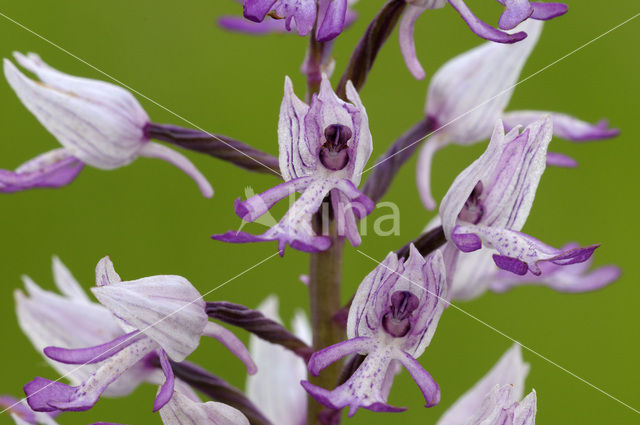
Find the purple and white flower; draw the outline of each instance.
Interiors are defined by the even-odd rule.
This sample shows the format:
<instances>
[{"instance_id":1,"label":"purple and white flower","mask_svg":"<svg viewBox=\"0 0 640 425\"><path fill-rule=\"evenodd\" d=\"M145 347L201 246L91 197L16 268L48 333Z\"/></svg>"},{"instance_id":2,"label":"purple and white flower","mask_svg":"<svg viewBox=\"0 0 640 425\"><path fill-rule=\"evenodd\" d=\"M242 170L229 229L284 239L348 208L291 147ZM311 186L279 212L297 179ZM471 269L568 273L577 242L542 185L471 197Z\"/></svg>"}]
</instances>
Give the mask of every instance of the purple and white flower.
<instances>
[{"instance_id":1,"label":"purple and white flower","mask_svg":"<svg viewBox=\"0 0 640 425\"><path fill-rule=\"evenodd\" d=\"M399 259L393 252L363 280L355 296L349 314L347 332L348 340L314 353L309 362L309 371L314 375L341 358L354 353L366 354L364 361L346 382L331 391L311 384L305 381L302 386L318 401L329 408L338 409L349 406L349 414L353 415L360 407L375 411L398 412L406 409L387 405L387 399L398 363L405 367L420 388L426 400L426 407L434 406L440 402L440 387L415 359L423 353L433 337L442 312L448 304L445 267L441 253L437 251L425 259L412 244L409 260Z\"/></svg>"},{"instance_id":2,"label":"purple and white flower","mask_svg":"<svg viewBox=\"0 0 640 425\"><path fill-rule=\"evenodd\" d=\"M539 111L521 111L505 112L526 61L537 43L544 24L538 21L528 21L521 26L529 35L525 40L514 45L503 45L489 42L468 51L450 60L438 70L431 80L428 92L425 113L436 132L424 145L419 156L417 168L417 180L419 192L425 206L430 210L435 209L436 204L431 192L431 172L433 155L440 149L450 144L471 145L489 138L496 120L502 119L507 130L518 125L528 125L548 113L552 117L555 135L561 138L579 142L611 138L618 135L619 131L608 127L607 121L603 120L594 125L584 122L565 114ZM556 153L548 153L547 162L551 165L569 167L577 165L573 159Z\"/></svg>"},{"instance_id":3,"label":"purple and white flower","mask_svg":"<svg viewBox=\"0 0 640 425\"><path fill-rule=\"evenodd\" d=\"M243 21L236 17L223 17L219 22L221 26L231 30L255 34L262 34L272 32L294 31L303 36L308 35L316 25L316 38L320 41L330 41L339 35L345 27L355 19L355 14L348 8L358 0L244 0L243 4L244 16L249 22ZM268 16L273 19L264 20Z\"/></svg>"},{"instance_id":4,"label":"purple and white flower","mask_svg":"<svg viewBox=\"0 0 640 425\"><path fill-rule=\"evenodd\" d=\"M252 222L264 214L279 201L296 192L302 193L279 223L260 235L232 231L219 235L212 235L213 239L226 242L241 243L277 240L279 250L282 256L287 243L295 249L310 252L325 251L332 243L328 236L315 234L311 221L313 214L319 210L325 198L329 195L340 236L346 236L355 247L362 242L357 228L356 217L360 218L370 213L374 207L373 202L357 189L363 169L372 151L372 142L366 111L353 85L349 82L346 89L349 102L342 101L334 92L327 78L323 78L319 94L314 94L309 106L295 95L290 78L285 79L285 94L281 106L278 133L280 169L285 182L244 201L236 200L235 207L236 214L245 221Z\"/></svg>"},{"instance_id":5,"label":"purple and white flower","mask_svg":"<svg viewBox=\"0 0 640 425\"><path fill-rule=\"evenodd\" d=\"M26 293L19 289L14 292L18 324L38 352L42 353L45 348L51 346L59 346L73 349L99 345L105 342L122 337L125 333L118 321L108 309L100 304L91 301L71 273L58 258L53 257L53 271L54 281L61 295L42 289L27 276L23 277ZM103 395L110 397L119 397L129 395L141 382L162 383L162 377L157 369L140 362L123 374L106 388ZM78 386L96 372L100 365L88 364L79 366L61 363L44 356L45 360L62 376L66 378L74 386Z\"/></svg>"},{"instance_id":6,"label":"purple and white flower","mask_svg":"<svg viewBox=\"0 0 640 425\"><path fill-rule=\"evenodd\" d=\"M251 2L253 7L250 11L252 17L224 16L218 20L219 25L227 30L256 35L260 35L272 33L282 33L294 31L303 36L307 35L313 28L308 26L307 22L315 21L315 10L306 8L307 2L312 5L317 0L304 0L288 1L284 0L277 4L272 1L271 13L261 14L264 9L258 10L255 1ZM336 36L355 21L357 15L351 8L358 0L347 0L347 8L342 17L337 3L333 8L333 14L321 13L323 24L326 20L326 26L321 32L318 28L317 37L325 41ZM322 0L319 4L328 9L329 2ZM242 4L244 0L235 0ZM299 25L298 21L302 22L302 29ZM252 13L256 11L260 12L258 14ZM245 5L250 1L244 1Z\"/></svg>"},{"instance_id":7,"label":"purple and white flower","mask_svg":"<svg viewBox=\"0 0 640 425\"><path fill-rule=\"evenodd\" d=\"M497 267L523 276L529 271L535 275L541 275L540 263L549 262L561 266L584 262L589 259L598 245L562 250L554 248L521 232L531 209L539 181L545 169L547 148L552 136L552 120L548 116L528 126L521 134L518 126L505 135L502 122L498 121L488 147L483 155L458 175L443 200L440 211L443 229L448 241L452 243L462 252L478 251L484 245L497 251L492 257Z\"/></svg>"},{"instance_id":8,"label":"purple and white flower","mask_svg":"<svg viewBox=\"0 0 640 425\"><path fill-rule=\"evenodd\" d=\"M250 373L255 373L256 367L242 342L229 331L221 326L209 321L205 311L205 304L197 290L184 277L171 275L151 276L124 283L114 269L109 257L104 257L96 267L96 287L92 288L93 295L113 314L125 333L109 341L87 348L45 347L43 353L52 360L70 365L98 364L96 369L78 385L72 386L38 377L25 385L26 399L33 410L43 412L62 410L80 411L90 409L109 386L123 376L132 368L148 366L154 358L159 361L165 378L154 404L154 411L159 410L169 401L174 392L175 380L169 359L178 362L182 361L198 347L201 336L206 335L217 339L244 362Z\"/></svg>"},{"instance_id":9,"label":"purple and white flower","mask_svg":"<svg viewBox=\"0 0 640 425\"><path fill-rule=\"evenodd\" d=\"M494 367L477 383L454 403L439 420L436 425L534 425L536 410L536 394L534 390L520 402L524 393L524 383L529 371L529 365L523 361L520 346L515 345L505 353Z\"/></svg>"},{"instance_id":10,"label":"purple and white flower","mask_svg":"<svg viewBox=\"0 0 640 425\"><path fill-rule=\"evenodd\" d=\"M149 117L130 91L109 83L68 75L54 69L42 61L38 55L30 53L25 56L16 52L13 57L23 67L37 75L40 81L35 81L27 77L8 59L4 59L4 70L7 80L19 98L27 108L49 132L53 134L63 147L45 153L23 164L14 171L0 170L0 192L12 192L41 187L58 187L66 185L73 181L85 164L101 169L110 170L130 164L139 156L162 159L171 163L183 171L195 181L205 197L212 197L213 190L207 180L185 156L163 145L150 141L145 132Z\"/></svg>"},{"instance_id":11,"label":"purple and white flower","mask_svg":"<svg viewBox=\"0 0 640 425\"><path fill-rule=\"evenodd\" d=\"M254 375L248 376L246 383L246 392L247 396L273 424L284 425L300 425L306 423L307 409L307 394L300 385L300 381L307 379L307 368L305 362L297 355L281 346L266 341L252 334L249 343L249 351L257 366L258 372ZM311 330L306 315L300 311L294 316L293 325L294 334L306 343L311 344ZM281 323L278 313L278 300L276 296L269 296L258 308L266 317ZM279 390L274 397L274 388Z\"/></svg>"},{"instance_id":12,"label":"purple and white flower","mask_svg":"<svg viewBox=\"0 0 640 425\"><path fill-rule=\"evenodd\" d=\"M408 68L415 78L422 79L426 76L416 54L414 35L414 29L417 18L428 9L436 9L444 7L447 2L457 11L475 34L484 39L498 43L509 44L518 42L526 38L531 33L520 30L514 33L508 33L495 28L478 19L468 7L464 0L406 0L408 4L399 26L399 40L402 53ZM505 9L499 21L499 28L503 30L510 30L515 28L520 24L528 19L545 21L564 14L568 9L566 5L559 3L551 3L531 2L527 0L496 0L504 5Z\"/></svg>"}]
</instances>

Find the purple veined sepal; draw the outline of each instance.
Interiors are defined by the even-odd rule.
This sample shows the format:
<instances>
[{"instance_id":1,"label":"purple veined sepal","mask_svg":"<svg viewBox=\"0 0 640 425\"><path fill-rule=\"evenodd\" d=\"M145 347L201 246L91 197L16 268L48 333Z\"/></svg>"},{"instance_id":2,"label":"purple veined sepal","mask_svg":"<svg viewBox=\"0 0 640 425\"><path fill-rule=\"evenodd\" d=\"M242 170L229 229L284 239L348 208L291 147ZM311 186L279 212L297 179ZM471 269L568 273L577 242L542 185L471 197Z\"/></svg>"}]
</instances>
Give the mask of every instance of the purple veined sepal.
<instances>
[{"instance_id":1,"label":"purple veined sepal","mask_svg":"<svg viewBox=\"0 0 640 425\"><path fill-rule=\"evenodd\" d=\"M367 356L351 377L343 384L332 390L320 388L308 382L302 382L305 389L321 403L334 409L350 406L349 414L353 415L360 407L375 411L399 412L405 409L387 405L388 394L398 364L404 366L418 385L426 399L426 408L436 405L441 398L438 385L416 360L424 351L431 341L441 314L448 304L445 266L441 253L437 251L424 259L412 244L408 260L398 258L393 252L364 279L359 287L350 309L347 330L348 340L316 352L310 359L308 367L311 374L315 375L332 363L348 355L356 353Z\"/></svg>"},{"instance_id":2,"label":"purple veined sepal","mask_svg":"<svg viewBox=\"0 0 640 425\"><path fill-rule=\"evenodd\" d=\"M436 425L467 425L474 416L485 415L487 411L493 410L493 406L488 406L487 397L498 388L510 387L511 388L506 394L508 399L502 401L507 405L517 402L522 399L525 388L525 380L529 372L530 365L523 360L520 345L514 344L510 349L506 351L489 372L485 375L471 388L449 407L439 420ZM494 425L492 421L482 425Z\"/></svg>"},{"instance_id":3,"label":"purple veined sepal","mask_svg":"<svg viewBox=\"0 0 640 425\"><path fill-rule=\"evenodd\" d=\"M60 148L42 154L18 167L15 171L0 170L0 192L4 193L8 193L26 190L36 188L56 188L68 185L74 180L83 168L84 164L79 160L69 153L64 148Z\"/></svg>"},{"instance_id":4,"label":"purple veined sepal","mask_svg":"<svg viewBox=\"0 0 640 425\"><path fill-rule=\"evenodd\" d=\"M523 399L526 378L529 371L529 365L523 361L520 346L515 343L500 359L486 375L456 401L443 415L438 421L436 425L534 425L536 412L536 394L534 389Z\"/></svg>"},{"instance_id":5,"label":"purple veined sepal","mask_svg":"<svg viewBox=\"0 0 640 425\"><path fill-rule=\"evenodd\" d=\"M71 410L76 411L88 410L96 403L104 391L130 369L140 364L151 365L154 358L158 359L165 379L154 404L154 411L161 409L169 400L173 393L175 381L169 360L182 361L197 348L202 335L210 336L217 339L242 360L247 366L249 373L255 373L256 369L247 350L235 336L220 326L209 322L204 308L205 304L197 290L185 278L178 276L154 276L126 282L116 273L109 258L105 257L98 264L96 271L97 286L91 289L95 296L119 320L120 324L128 333L120 336L109 342L92 347L75 349L48 347L44 349L45 355L58 362L83 365L100 363L94 372L76 386L72 386L38 377L24 386L28 404L35 411Z\"/></svg>"},{"instance_id":6,"label":"purple veined sepal","mask_svg":"<svg viewBox=\"0 0 640 425\"><path fill-rule=\"evenodd\" d=\"M65 148L46 153L25 164L13 173L5 171L0 172L0 191L12 191L43 187L57 187L69 184L85 164L101 169L109 170L128 165L140 156L159 158L169 162L181 169L195 181L205 197L212 197L213 191L207 180L185 156L148 140L144 131L149 122L149 117L133 95L123 88L106 82L68 75L56 70L43 62L39 56L33 53L25 55L15 52L13 57L24 68L34 73L41 81L35 81L27 77L8 59L4 60L4 71L7 81L23 104L58 141Z\"/></svg>"},{"instance_id":7,"label":"purple veined sepal","mask_svg":"<svg viewBox=\"0 0 640 425\"><path fill-rule=\"evenodd\" d=\"M578 142L594 141L608 139L618 136L620 132L617 128L610 128L608 120L603 119L594 124L589 123L578 119L567 114L539 111L514 111L503 114L503 120L506 130L519 125L528 125L546 115L550 115L553 121L554 135L566 140Z\"/></svg>"},{"instance_id":8,"label":"purple veined sepal","mask_svg":"<svg viewBox=\"0 0 640 425\"><path fill-rule=\"evenodd\" d=\"M278 134L280 168L285 182L249 199L235 202L235 212L245 221L255 221L279 201L297 192L302 193L279 222L261 235L252 235L244 232L234 231L212 236L215 240L237 243L265 241L278 241L278 248L282 256L287 243L295 249L310 252L324 251L330 247L331 239L323 234L317 234L312 224L312 215L319 211L326 197L330 196L331 204L342 236L348 238L352 244L357 246L361 241L355 225L356 219L368 215L373 209L374 203L357 189L365 165L371 153L372 145L366 112L352 83L347 85L347 103L336 96L327 77L323 76L320 91L308 105L295 96L290 78L285 78L285 92L281 107Z\"/></svg>"}]
</instances>

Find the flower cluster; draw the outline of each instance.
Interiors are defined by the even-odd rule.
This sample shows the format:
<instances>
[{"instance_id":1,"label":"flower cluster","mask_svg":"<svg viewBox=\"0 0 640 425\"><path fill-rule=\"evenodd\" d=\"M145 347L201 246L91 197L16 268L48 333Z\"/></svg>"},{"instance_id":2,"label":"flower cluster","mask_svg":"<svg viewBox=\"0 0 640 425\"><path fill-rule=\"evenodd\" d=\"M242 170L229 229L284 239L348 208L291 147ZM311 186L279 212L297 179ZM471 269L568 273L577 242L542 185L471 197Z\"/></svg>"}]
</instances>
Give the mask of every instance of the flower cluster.
<instances>
[{"instance_id":1,"label":"flower cluster","mask_svg":"<svg viewBox=\"0 0 640 425\"><path fill-rule=\"evenodd\" d=\"M256 309L224 301L206 302L195 286L181 275L156 275L123 281L107 256L96 265L93 301L58 258L53 258L53 277L60 294L45 290L25 276L25 291L14 291L19 327L61 378L36 377L24 385L25 399L1 396L0 403L18 425L56 424L58 416L91 409L103 397L125 397L145 383L159 388L149 407L165 425L339 425L344 407L352 417L360 408L378 412L401 412L407 408L389 405L396 375L406 370L424 396L426 408L441 402L441 387L419 360L433 339L440 320L455 300L470 300L490 290L498 293L527 283L572 293L598 290L617 280L621 272L614 264L588 271L598 244L582 246L572 241L558 249L523 232L547 165L575 167L572 157L547 151L554 136L573 141L603 140L619 134L605 120L593 125L563 113L533 111L505 111L523 68L542 33L543 22L567 13L565 4L522 0L497 0L504 8L496 29L478 19L463 0L389 0L368 26L335 89L327 71L336 65L331 56L333 41L355 18L352 0L241 0L244 16L224 16L219 22L225 29L254 34L290 31L310 38L302 72L308 76L305 101L295 95L292 80L286 76L277 129L278 158L232 138L166 124L155 124L129 91L106 82L67 75L48 66L35 54L14 54L15 62L38 77L38 82L24 75L10 59L3 62L6 79L22 103L62 145L19 166L15 171L0 170L0 192L8 193L38 188L58 188L70 184L86 165L107 170L129 165L139 156L165 159L194 179L205 198L214 194L207 180L184 155L151 138L219 158L251 171L280 176L284 180L264 192L234 201L235 214L244 222L269 222L269 229L258 235L237 230L211 236L220 243L276 242L281 257L287 247L310 254L310 274L301 279L309 288L310 320L302 309L296 312L291 332L279 317L277 296L270 296ZM426 76L417 58L413 36L416 19L427 11L451 4L475 34L489 41L446 62L430 81L424 119L389 147L384 161L375 164L376 173L360 188L374 145L367 112L359 92L390 32L398 25L401 50L411 73L420 80ZM488 140L487 150L456 177L422 235L389 254L363 278L347 307L340 306L342 257L345 238L355 247L364 243L358 222L370 214L398 171L420 143L424 143L417 164L417 190L427 210L436 209L430 178L434 153L450 143L469 145ZM535 389L525 395L525 379L529 371L518 344L509 349L492 369L439 418L437 425L534 425L538 406ZM243 363L248 375L244 392L187 358L198 349L203 336L214 338ZM270 209L289 196L292 202L280 221L271 220ZM249 348L223 324L250 332ZM442 380L448 379L435 362L428 367Z\"/></svg>"}]
</instances>

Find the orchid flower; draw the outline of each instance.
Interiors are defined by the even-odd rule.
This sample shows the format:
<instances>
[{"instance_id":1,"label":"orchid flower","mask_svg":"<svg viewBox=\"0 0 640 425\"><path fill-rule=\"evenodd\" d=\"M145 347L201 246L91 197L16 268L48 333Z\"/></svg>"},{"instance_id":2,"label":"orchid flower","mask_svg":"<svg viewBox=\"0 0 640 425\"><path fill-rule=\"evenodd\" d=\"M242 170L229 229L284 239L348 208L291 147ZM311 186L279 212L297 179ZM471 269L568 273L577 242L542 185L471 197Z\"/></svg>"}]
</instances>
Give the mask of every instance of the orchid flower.
<instances>
[{"instance_id":1,"label":"orchid flower","mask_svg":"<svg viewBox=\"0 0 640 425\"><path fill-rule=\"evenodd\" d=\"M523 361L520 346L516 344L503 355L495 366L479 381L450 407L435 425L533 425L535 418L535 390L519 403L524 393L524 383L529 371L529 365Z\"/></svg>"},{"instance_id":2,"label":"orchid flower","mask_svg":"<svg viewBox=\"0 0 640 425\"><path fill-rule=\"evenodd\" d=\"M249 342L249 350L257 365L259 371L254 375L248 376L246 383L246 392L248 397L256 406L260 406L262 412L273 424L284 425L300 425L305 423L307 412L307 394L300 385L300 381L307 379L307 370L305 362L298 356L289 350L252 335ZM294 334L305 342L311 344L311 328L304 313L299 312L294 316L293 325ZM276 296L269 296L258 308L266 317L281 323L278 313L278 300ZM274 393L274 387L279 390Z\"/></svg>"},{"instance_id":3,"label":"orchid flower","mask_svg":"<svg viewBox=\"0 0 640 425\"><path fill-rule=\"evenodd\" d=\"M484 39L498 43L507 44L517 43L531 35L529 32L521 31L510 33L499 30L485 23L476 17L463 0L406 0L408 5L399 25L399 39L401 49L406 65L415 78L422 80L425 76L425 72L417 58L414 37L414 29L417 18L428 9L436 9L444 7L448 1L459 14L475 34ZM548 20L564 14L568 9L566 5L559 3L550 3L530 2L526 0L496 0L504 5L505 9L499 21L499 27L504 30L511 30L530 18L534 20Z\"/></svg>"},{"instance_id":4,"label":"orchid flower","mask_svg":"<svg viewBox=\"0 0 640 425\"><path fill-rule=\"evenodd\" d=\"M443 200L440 211L445 237L462 252L478 251L484 245L497 251L492 257L497 267L523 276L529 271L537 276L541 275L540 263L548 262L561 266L584 262L589 259L598 245L562 250L551 247L521 232L531 209L539 181L544 171L547 148L552 136L552 122L550 117L546 117L528 126L521 134L518 126L505 135L502 122L498 121L488 147L483 155L458 175Z\"/></svg>"},{"instance_id":5,"label":"orchid flower","mask_svg":"<svg viewBox=\"0 0 640 425\"><path fill-rule=\"evenodd\" d=\"M69 348L79 348L98 345L122 337L125 333L118 321L108 309L100 304L91 301L71 273L58 258L54 256L53 261L54 282L62 295L43 290L27 276L23 277L27 295L20 290L15 291L16 312L19 326L38 352L42 353L45 348L51 346L61 346ZM119 397L128 395L141 383L146 381L156 384L162 381L157 369L144 363L138 363L109 385L104 392L104 396ZM55 361L46 356L45 360L62 376L69 380L73 386L77 386L95 374L99 366L95 364L87 364L80 366L66 364Z\"/></svg>"},{"instance_id":6,"label":"orchid flower","mask_svg":"<svg viewBox=\"0 0 640 425\"><path fill-rule=\"evenodd\" d=\"M312 28L307 26L307 22L315 21L315 10L307 9L307 3L312 4L315 0L298 0L294 1L288 0L281 1L277 4L271 1L273 13L262 14L263 9L257 10L256 1L247 0L244 4L251 3L250 13L258 10L259 14L245 17L235 16L223 16L218 20L218 24L227 30L256 35L275 33L281 33L295 31L304 36L308 34ZM327 39L335 37L345 28L352 24L358 15L351 8L358 0L347 0L347 7L343 19L339 12L337 2L334 8L334 12L330 15L324 14L323 22L327 21L323 33L318 28L317 37ZM328 9L329 2L323 1L321 5ZM238 2L243 4L243 0L236 0ZM299 26L298 21L302 22L302 27ZM269 15L271 19L264 19Z\"/></svg>"},{"instance_id":7,"label":"orchid flower","mask_svg":"<svg viewBox=\"0 0 640 425\"><path fill-rule=\"evenodd\" d=\"M343 30L348 25L355 19L355 13L350 10L350 6L358 0L243 0L244 18L253 22L247 22L235 17L223 17L219 22L221 26L231 30L255 34L262 34L272 32L295 31L302 36L308 35L317 24L316 38L322 42L331 40L338 36ZM265 20L268 14L273 19Z\"/></svg>"},{"instance_id":8,"label":"orchid flower","mask_svg":"<svg viewBox=\"0 0 640 425\"><path fill-rule=\"evenodd\" d=\"M537 43L544 24L538 21L528 21L521 26L529 35L525 40L514 45L504 45L493 43L486 43L452 59L440 68L432 78L428 92L425 114L436 130L434 136L422 147L417 166L417 182L420 195L426 208L430 210L435 209L436 204L431 192L431 171L433 155L440 149L452 143L467 145L475 144L490 137L494 123L501 118L508 129L520 125L528 125L547 114L552 117L555 135L561 138L578 142L611 138L619 134L618 130L609 128L606 119L593 125L564 114L538 111L523 111L505 112L526 61ZM548 153L547 162L551 165L568 167L577 166L573 159L560 154Z\"/></svg>"},{"instance_id":9,"label":"orchid flower","mask_svg":"<svg viewBox=\"0 0 640 425\"><path fill-rule=\"evenodd\" d=\"M183 171L195 181L205 197L212 197L213 190L207 180L185 156L158 143L150 142L145 133L149 118L143 108L129 91L109 83L68 75L54 69L42 61L38 55L31 53L25 56L16 52L14 58L23 67L37 75L40 81L35 81L27 77L9 60L4 59L4 70L7 80L19 98L27 108L49 132L53 134L63 147L45 153L23 164L14 171L0 170L0 192L12 192L41 187L59 187L71 183L86 164L101 169L110 170L130 164L139 156L162 159L171 163Z\"/></svg>"},{"instance_id":10,"label":"orchid flower","mask_svg":"<svg viewBox=\"0 0 640 425\"><path fill-rule=\"evenodd\" d=\"M118 320L125 333L110 341L99 345L79 349L48 347L44 349L45 355L51 359L65 364L82 365L99 363L97 369L79 385L72 386L38 377L25 385L26 399L33 410L43 412L62 410L80 411L90 409L109 385L138 364L148 364L154 357L159 360L165 379L154 403L154 412L167 404L174 392L175 380L169 359L179 363L197 348L201 336L206 335L217 339L244 362L250 373L256 373L256 367L244 345L232 333L221 326L209 321L205 311L205 303L196 289L184 277L167 275L148 277L124 283L114 269L109 257L104 257L96 267L96 287L92 288L93 294Z\"/></svg>"},{"instance_id":11,"label":"orchid flower","mask_svg":"<svg viewBox=\"0 0 640 425\"><path fill-rule=\"evenodd\" d=\"M374 411L398 412L406 409L387 405L388 394L395 370L393 366L396 361L406 368L421 390L426 400L426 407L435 406L440 400L440 391L438 385L416 360L425 350L434 335L440 317L447 304L446 280L442 255L437 251L425 259L412 244L409 258L405 261L392 253L362 281L358 289L349 312L347 331L348 340L324 349L313 354L308 365L309 371L314 375L341 358L354 353L367 354L365 360L345 383L331 391L304 381L303 386L317 401L330 408L337 409L349 406L350 417L361 407Z\"/></svg>"},{"instance_id":12,"label":"orchid flower","mask_svg":"<svg viewBox=\"0 0 640 425\"><path fill-rule=\"evenodd\" d=\"M280 168L285 182L242 202L238 199L235 204L236 214L245 221L252 222L263 215L280 200L297 191L302 193L279 223L259 236L232 231L211 238L226 242L240 243L277 240L281 256L287 243L295 249L310 252L324 251L331 245L330 238L324 235L317 235L312 226L312 215L319 210L326 196L330 195L332 206L340 236L346 236L353 246L358 246L361 241L356 224L356 216L360 218L370 213L374 203L357 189L363 169L372 151L372 141L365 109L353 85L349 82L347 86L347 97L351 103L345 102L338 98L326 77L322 81L319 94L314 94L309 106L295 96L290 78L285 79L285 94L281 106L278 133Z\"/></svg>"}]
</instances>

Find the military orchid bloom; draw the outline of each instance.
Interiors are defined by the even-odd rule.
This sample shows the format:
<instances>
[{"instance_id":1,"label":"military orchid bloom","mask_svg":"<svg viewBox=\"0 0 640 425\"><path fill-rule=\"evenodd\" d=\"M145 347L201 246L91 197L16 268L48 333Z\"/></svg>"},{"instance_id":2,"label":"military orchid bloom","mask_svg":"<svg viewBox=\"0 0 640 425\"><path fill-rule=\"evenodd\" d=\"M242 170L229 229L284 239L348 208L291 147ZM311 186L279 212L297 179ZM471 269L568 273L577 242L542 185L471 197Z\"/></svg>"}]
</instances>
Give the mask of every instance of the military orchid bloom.
<instances>
[{"instance_id":1,"label":"military orchid bloom","mask_svg":"<svg viewBox=\"0 0 640 425\"><path fill-rule=\"evenodd\" d=\"M425 114L436 132L422 147L417 167L417 181L419 192L425 206L430 210L435 209L436 203L431 192L431 170L433 157L438 150L452 143L470 145L488 139L497 120L501 118L508 129L521 125L528 125L547 114L551 115L554 126L554 136L577 142L605 139L618 135L619 131L608 127L607 121L603 120L593 125L565 114L539 111L521 111L505 112L526 61L537 43L544 24L538 21L528 21L520 26L530 35L525 40L513 45L486 43L460 55L450 60L435 73L429 85ZM573 159L557 153L549 153L547 159L550 165L569 167L577 165Z\"/></svg>"},{"instance_id":2,"label":"military orchid bloom","mask_svg":"<svg viewBox=\"0 0 640 425\"><path fill-rule=\"evenodd\" d=\"M49 359L69 365L98 364L96 369L79 385L72 386L38 377L24 386L29 405L34 411L43 412L62 410L82 411L89 409L95 404L102 393L130 369L157 359L165 376L164 381L152 407L157 411L168 403L174 392L175 380L170 361L180 362L196 349L202 335L216 338L244 362L250 373L256 373L256 367L243 343L229 331L221 326L209 321L205 309L205 303L196 289L184 277L167 275L147 277L132 281L123 281L115 271L109 257L104 257L96 267L96 287L92 288L93 293L115 318L125 333L110 341L87 348L45 347L44 352Z\"/></svg>"},{"instance_id":3,"label":"military orchid bloom","mask_svg":"<svg viewBox=\"0 0 640 425\"><path fill-rule=\"evenodd\" d=\"M443 228L448 241L452 243L462 252L478 251L484 245L497 251L492 257L497 267L524 276L528 271L537 276L541 275L540 263L548 262L561 266L584 262L589 259L598 245L564 250L556 249L520 232L529 214L540 179L545 169L547 148L552 136L552 121L550 117L546 117L528 126L521 134L518 126L505 135L502 122L498 121L488 147L483 155L458 175L443 200L440 210Z\"/></svg>"},{"instance_id":4,"label":"military orchid bloom","mask_svg":"<svg viewBox=\"0 0 640 425\"><path fill-rule=\"evenodd\" d=\"M387 401L397 362L405 367L420 388L426 400L426 407L435 406L440 400L439 386L416 359L423 353L434 335L440 317L447 304L447 286L442 255L438 250L425 260L412 244L408 260L398 259L395 253L390 253L383 262L366 277L359 287L349 312L347 332L348 340L314 353L309 362L308 368L311 374L318 375L320 371L341 358L356 353L368 355L363 362L345 383L331 391L303 381L304 388L318 401L329 408L338 409L349 406L349 414L353 415L360 407L375 411L398 412L406 409L388 405Z\"/></svg>"},{"instance_id":5,"label":"military orchid bloom","mask_svg":"<svg viewBox=\"0 0 640 425\"><path fill-rule=\"evenodd\" d=\"M37 75L40 81L35 81L27 77L9 60L4 59L4 72L8 82L25 106L49 132L53 134L63 147L45 153L23 164L14 171L0 170L0 192L13 192L36 188L48 187L55 188L69 184L76 178L85 164L101 169L110 170L130 164L139 156L162 159L178 167L194 180L205 197L211 197L214 191L204 176L185 156L163 145L150 141L144 132L150 118L135 98L129 91L109 83L68 75L54 69L42 61L40 57L32 52L27 55L14 53L15 60L23 67Z\"/></svg>"},{"instance_id":6,"label":"military orchid bloom","mask_svg":"<svg viewBox=\"0 0 640 425\"><path fill-rule=\"evenodd\" d=\"M417 18L428 9L436 9L444 7L448 2L461 16L474 33L482 38L496 43L507 44L517 43L526 38L529 33L524 31L509 33L499 30L485 23L476 17L463 0L406 0L408 5L399 25L399 40L402 53L408 68L415 78L422 79L426 76L416 54L414 35L414 28ZM496 0L504 5L505 9L499 21L499 27L504 30L511 30L530 18L536 20L548 20L566 13L568 6L558 3L550 3L530 2L526 0Z\"/></svg>"},{"instance_id":7,"label":"military orchid bloom","mask_svg":"<svg viewBox=\"0 0 640 425\"><path fill-rule=\"evenodd\" d=\"M295 96L290 78L286 78L284 99L281 106L278 133L280 169L285 182L244 201L237 200L235 204L236 214L245 221L252 222L263 215L280 200L296 192L302 193L279 223L258 236L234 230L211 238L226 242L240 243L277 240L279 250L282 256L287 243L295 249L310 252L324 251L331 245L330 238L325 235L317 235L312 225L312 215L319 210L325 198L329 195L340 236L346 236L355 247L361 242L356 223L356 217L361 218L373 211L374 203L357 189L363 169L372 151L372 140L365 109L352 83L347 83L347 96L350 102L344 102L335 94L328 80L323 78L319 94L313 96L309 106Z\"/></svg>"},{"instance_id":8,"label":"military orchid bloom","mask_svg":"<svg viewBox=\"0 0 640 425\"><path fill-rule=\"evenodd\" d=\"M53 270L54 282L62 295L42 289L27 276L23 277L26 293L21 290L15 290L16 312L19 326L32 343L37 352L42 353L46 347L57 346L75 349L99 345L105 342L123 337L126 333L109 309L98 303L92 302L68 269L58 258L53 257ZM121 375L104 390L103 395L109 397L120 397L128 395L143 382L157 384L163 381L156 368L139 362ZM73 386L78 386L95 374L99 367L97 364L73 365L61 363L44 355L45 360L62 376L69 380Z\"/></svg>"},{"instance_id":9,"label":"military orchid bloom","mask_svg":"<svg viewBox=\"0 0 640 425\"><path fill-rule=\"evenodd\" d=\"M529 365L523 361L520 346L516 344L503 355L495 366L479 381L450 407L435 425L534 425L536 410L536 394L534 390L520 402L524 393L524 384L529 371Z\"/></svg>"}]
</instances>

